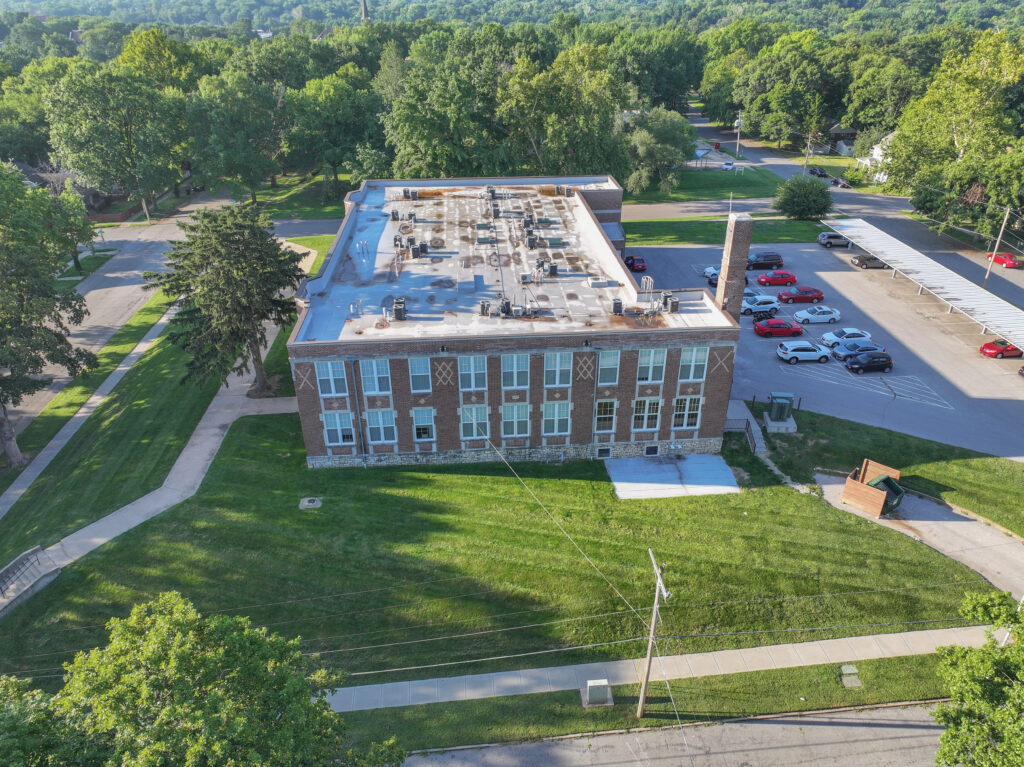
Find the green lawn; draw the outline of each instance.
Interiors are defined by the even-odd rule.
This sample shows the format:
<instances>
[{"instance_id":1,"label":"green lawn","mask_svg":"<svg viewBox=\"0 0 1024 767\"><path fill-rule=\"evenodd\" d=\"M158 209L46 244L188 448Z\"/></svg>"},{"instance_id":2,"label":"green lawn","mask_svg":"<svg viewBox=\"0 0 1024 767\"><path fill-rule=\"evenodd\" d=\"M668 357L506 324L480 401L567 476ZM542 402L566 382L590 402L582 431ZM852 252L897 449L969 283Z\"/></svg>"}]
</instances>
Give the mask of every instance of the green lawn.
<instances>
[{"instance_id":1,"label":"green lawn","mask_svg":"<svg viewBox=\"0 0 1024 767\"><path fill-rule=\"evenodd\" d=\"M102 248L97 250L94 254L83 254L79 259L83 270L80 274L73 263L58 276L65 278L83 279L94 272L116 254L117 250L108 248ZM71 280L61 280L60 282L65 285L71 285Z\"/></svg>"},{"instance_id":2,"label":"green lawn","mask_svg":"<svg viewBox=\"0 0 1024 767\"><path fill-rule=\"evenodd\" d=\"M716 166L701 170L687 169L682 172L678 189L665 193L655 187L639 195L631 195L624 192L623 203L646 203L728 199L731 193L735 199L749 198L772 197L782 179L769 171L749 165L742 173L732 172L723 172Z\"/></svg>"},{"instance_id":3,"label":"green lawn","mask_svg":"<svg viewBox=\"0 0 1024 767\"><path fill-rule=\"evenodd\" d=\"M289 218L309 219L342 218L344 214L343 195L325 204L323 200L323 174L311 176L277 176L277 187L272 187L268 184L258 193L257 198L265 213L274 219ZM349 174L339 174L339 179L348 186L350 178Z\"/></svg>"},{"instance_id":4,"label":"green lawn","mask_svg":"<svg viewBox=\"0 0 1024 767\"><path fill-rule=\"evenodd\" d=\"M728 220L657 219L651 220L622 222L627 239L627 246L690 244L720 245L724 242ZM755 225L753 238L755 243L813 243L820 232L827 230L825 226L813 221L803 221L779 219L758 220Z\"/></svg>"},{"instance_id":5,"label":"green lawn","mask_svg":"<svg viewBox=\"0 0 1024 767\"><path fill-rule=\"evenodd\" d=\"M577 690L344 713L344 721L356 743L368 744L394 735L405 749L447 748L463 745L538 739L568 734L671 725L677 721L664 681L650 685L644 720L635 719L639 685L613 686L614 707L583 710ZM688 723L869 704L941 698L947 695L937 674L938 655L927 655L862 661L855 664L864 687L855 690L842 687L838 663L671 681L672 694L682 723Z\"/></svg>"},{"instance_id":6,"label":"green lawn","mask_svg":"<svg viewBox=\"0 0 1024 767\"><path fill-rule=\"evenodd\" d=\"M170 302L159 290L114 335L97 355L98 364L88 371L79 375L53 397L46 407L40 412L18 437L18 442L23 452L33 454L41 450L88 399L102 382L121 362L166 311ZM5 490L19 473L8 469L5 457L0 454L0 491ZM5 523L0 523L0 536L5 528Z\"/></svg>"},{"instance_id":7,"label":"green lawn","mask_svg":"<svg viewBox=\"0 0 1024 767\"><path fill-rule=\"evenodd\" d=\"M217 389L218 381L201 386L179 383L185 372L185 353L168 341L165 333L138 361L0 523L0 561L6 562L33 545L46 545L159 487L190 436Z\"/></svg>"},{"instance_id":8,"label":"green lawn","mask_svg":"<svg viewBox=\"0 0 1024 767\"><path fill-rule=\"evenodd\" d=\"M859 466L865 457L901 470L904 486L934 496L940 497L1024 536L1024 506L1021 502L1021 490L1024 486L1024 467L1022 463L851 421L799 410L795 415L799 430L795 435L766 435L773 459L782 470L799 482L811 482L814 466L847 471ZM754 405L757 413L763 412L764 405Z\"/></svg>"},{"instance_id":9,"label":"green lawn","mask_svg":"<svg viewBox=\"0 0 1024 767\"><path fill-rule=\"evenodd\" d=\"M316 236L291 237L288 241L298 245L310 248L317 252L317 256L309 270L309 275L316 275L319 271L330 247L334 240L336 235L320 235Z\"/></svg>"},{"instance_id":10,"label":"green lawn","mask_svg":"<svg viewBox=\"0 0 1024 767\"><path fill-rule=\"evenodd\" d=\"M354 673L451 662L461 665L348 677L351 684L633 657L642 654L644 628L500 463L314 471L307 468L297 414L242 418L233 425L197 495L67 567L56 581L0 623L0 670L25 671L57 666L67 655L51 655L42 663L22 655L69 652L103 640L102 623L162 591L177 589L206 611L229 611L288 636L302 636L304 649L322 653L323 662ZM822 499L783 487L732 439L725 453L756 485L742 494L624 502L616 499L601 462L518 465L524 479L630 603L646 610L652 592L648 545L668 564L666 579L675 596L663 612L662 633L688 637L665 641L662 651L672 653L961 624L956 611L965 591L990 589L976 574L905 536L829 506ZM105 450L92 452L93 461L64 465L78 494L74 506L60 487L39 493L74 515L81 503L95 509L98 497L135 495L105 481L100 489L79 480L101 461L112 464L90 482L109 477L129 486L163 477L150 454L120 430L121 444L104 436ZM556 651L497 663L482 658L539 650ZM307 496L323 498L322 508L300 512L297 502ZM157 414L182 411L185 389L172 406L156 401ZM561 648L634 638L630 643L570 651ZM146 442L169 441L187 430L149 435Z\"/></svg>"}]
</instances>

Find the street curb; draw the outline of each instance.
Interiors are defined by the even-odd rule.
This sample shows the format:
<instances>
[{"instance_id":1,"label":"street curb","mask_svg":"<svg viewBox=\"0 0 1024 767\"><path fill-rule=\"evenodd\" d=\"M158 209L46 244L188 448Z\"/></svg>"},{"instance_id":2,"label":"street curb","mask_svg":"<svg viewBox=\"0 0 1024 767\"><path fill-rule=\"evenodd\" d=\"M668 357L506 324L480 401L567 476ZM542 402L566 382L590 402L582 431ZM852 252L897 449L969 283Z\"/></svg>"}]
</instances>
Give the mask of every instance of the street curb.
<instances>
[{"instance_id":1,"label":"street curb","mask_svg":"<svg viewBox=\"0 0 1024 767\"><path fill-rule=\"evenodd\" d=\"M444 748L421 749L408 751L407 755L422 755L533 743L552 742L608 735L638 733L716 725L749 721L756 721L803 717L822 714L850 712L856 711L914 707L950 701L948 697L911 701L903 701L800 711L786 712L692 722L682 724L594 731L533 739L523 739L480 744L455 746Z\"/></svg>"}]
</instances>

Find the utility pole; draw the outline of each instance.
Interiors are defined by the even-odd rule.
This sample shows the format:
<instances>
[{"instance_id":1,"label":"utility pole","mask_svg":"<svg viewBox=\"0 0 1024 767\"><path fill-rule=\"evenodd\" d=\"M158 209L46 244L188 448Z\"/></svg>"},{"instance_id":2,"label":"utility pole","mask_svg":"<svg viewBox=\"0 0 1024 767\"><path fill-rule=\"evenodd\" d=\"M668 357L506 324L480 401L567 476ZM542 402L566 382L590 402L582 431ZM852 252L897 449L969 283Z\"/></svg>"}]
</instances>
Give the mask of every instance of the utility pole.
<instances>
[{"instance_id":1,"label":"utility pole","mask_svg":"<svg viewBox=\"0 0 1024 767\"><path fill-rule=\"evenodd\" d=\"M1003 221L996 241L995 247L989 259L984 279L982 285L984 287L991 272L992 267L994 263L994 257L998 252L1008 219L1010 212L1010 206L1007 206Z\"/></svg>"},{"instance_id":2,"label":"utility pole","mask_svg":"<svg viewBox=\"0 0 1024 767\"><path fill-rule=\"evenodd\" d=\"M807 175L807 170L811 146L812 136L815 134L808 133L807 136L807 140L805 150L805 155L803 167L803 175Z\"/></svg>"},{"instance_id":3,"label":"utility pole","mask_svg":"<svg viewBox=\"0 0 1024 767\"><path fill-rule=\"evenodd\" d=\"M645 702L655 645L657 623L659 619L659 604L662 597L667 601L672 594L665 589L662 578L663 568L657 564L652 549L648 549L655 573L656 583L655 593L650 627L649 640L637 711L637 718L642 719L644 715Z\"/></svg>"},{"instance_id":4,"label":"utility pole","mask_svg":"<svg viewBox=\"0 0 1024 767\"><path fill-rule=\"evenodd\" d=\"M741 130L744 124L742 112L739 112L735 121L734 124L737 133L736 144L736 150L737 160L740 156L740 142Z\"/></svg>"}]
</instances>

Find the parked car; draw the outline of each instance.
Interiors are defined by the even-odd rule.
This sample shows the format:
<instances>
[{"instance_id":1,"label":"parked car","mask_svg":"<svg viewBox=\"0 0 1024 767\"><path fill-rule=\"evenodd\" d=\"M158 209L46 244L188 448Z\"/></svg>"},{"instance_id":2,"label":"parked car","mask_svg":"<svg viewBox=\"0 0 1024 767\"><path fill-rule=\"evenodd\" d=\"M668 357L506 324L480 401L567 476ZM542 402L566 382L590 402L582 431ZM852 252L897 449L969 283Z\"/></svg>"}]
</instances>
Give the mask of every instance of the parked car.
<instances>
[{"instance_id":1,"label":"parked car","mask_svg":"<svg viewBox=\"0 0 1024 767\"><path fill-rule=\"evenodd\" d=\"M1014 345L1003 339L996 339L982 345L979 350L983 355L1000 359L1006 357L1019 357L1024 356L1024 351Z\"/></svg>"},{"instance_id":2,"label":"parked car","mask_svg":"<svg viewBox=\"0 0 1024 767\"><path fill-rule=\"evenodd\" d=\"M717 287L719 279L719 275L717 273L712 276L708 278L708 283L710 287ZM745 285L749 284L749 279L744 273L744 283Z\"/></svg>"},{"instance_id":3,"label":"parked car","mask_svg":"<svg viewBox=\"0 0 1024 767\"><path fill-rule=\"evenodd\" d=\"M796 276L790 272L783 270L773 270L758 276L757 283L762 286L777 285L789 286L795 284L797 280Z\"/></svg>"},{"instance_id":4,"label":"parked car","mask_svg":"<svg viewBox=\"0 0 1024 767\"><path fill-rule=\"evenodd\" d=\"M993 262L994 265L1000 265L1006 268L1016 268L1024 264L1024 260L1010 253L1001 252L996 254L990 253L986 257Z\"/></svg>"},{"instance_id":5,"label":"parked car","mask_svg":"<svg viewBox=\"0 0 1024 767\"><path fill-rule=\"evenodd\" d=\"M840 344L832 348L832 356L839 361L843 361L850 357L871 352L885 352L884 347L870 340L859 340Z\"/></svg>"},{"instance_id":6,"label":"parked car","mask_svg":"<svg viewBox=\"0 0 1024 767\"><path fill-rule=\"evenodd\" d=\"M837 186L840 188L851 188L849 182L842 178L832 178L830 182L832 186Z\"/></svg>"},{"instance_id":7,"label":"parked car","mask_svg":"<svg viewBox=\"0 0 1024 767\"><path fill-rule=\"evenodd\" d=\"M734 166L734 162L730 160L722 163L721 170L724 171L729 171L733 170Z\"/></svg>"},{"instance_id":8,"label":"parked car","mask_svg":"<svg viewBox=\"0 0 1024 767\"><path fill-rule=\"evenodd\" d=\"M773 315L777 313L780 307L776 298L771 296L762 295L744 299L741 306L741 313L748 315L758 311L766 311Z\"/></svg>"},{"instance_id":9,"label":"parked car","mask_svg":"<svg viewBox=\"0 0 1024 767\"><path fill-rule=\"evenodd\" d=\"M640 256L627 256L624 260L625 264L631 271L638 272L644 272L647 268L644 258Z\"/></svg>"},{"instance_id":10,"label":"parked car","mask_svg":"<svg viewBox=\"0 0 1024 767\"><path fill-rule=\"evenodd\" d=\"M795 286L779 292L778 299L784 303L792 303L796 302L805 303L817 303L823 300L824 296L822 290L807 286Z\"/></svg>"},{"instance_id":11,"label":"parked car","mask_svg":"<svg viewBox=\"0 0 1024 767\"><path fill-rule=\"evenodd\" d=\"M821 340L827 347L833 347L839 344L847 341L864 340L870 340L872 336L868 332L853 328L848 327L823 334Z\"/></svg>"},{"instance_id":12,"label":"parked car","mask_svg":"<svg viewBox=\"0 0 1024 767\"><path fill-rule=\"evenodd\" d=\"M819 305L795 312L793 317L802 324L819 323L825 323L834 324L840 319L841 315L840 311L823 305Z\"/></svg>"},{"instance_id":13,"label":"parked car","mask_svg":"<svg viewBox=\"0 0 1024 767\"><path fill-rule=\"evenodd\" d=\"M874 256L863 254L858 254L851 258L851 263L856 266L862 269L885 269L889 268L888 264Z\"/></svg>"},{"instance_id":14,"label":"parked car","mask_svg":"<svg viewBox=\"0 0 1024 767\"><path fill-rule=\"evenodd\" d=\"M846 359L845 364L848 370L860 374L870 371L880 370L884 372L888 372L892 370L894 363L890 355L879 351L872 351L852 356Z\"/></svg>"},{"instance_id":15,"label":"parked car","mask_svg":"<svg viewBox=\"0 0 1024 767\"><path fill-rule=\"evenodd\" d=\"M705 279L711 279L711 277L718 275L720 271L720 266L715 265L706 267L703 271L703 275Z\"/></svg>"},{"instance_id":16,"label":"parked car","mask_svg":"<svg viewBox=\"0 0 1024 767\"><path fill-rule=\"evenodd\" d=\"M814 166L808 168L808 174L815 177L824 178L828 177L828 173L820 167Z\"/></svg>"},{"instance_id":17,"label":"parked car","mask_svg":"<svg viewBox=\"0 0 1024 767\"><path fill-rule=\"evenodd\" d=\"M839 247L851 248L852 244L849 240L842 235L834 232L823 232L818 235L817 240L818 244L826 248Z\"/></svg>"},{"instance_id":18,"label":"parked car","mask_svg":"<svg viewBox=\"0 0 1024 767\"><path fill-rule=\"evenodd\" d=\"M803 329L799 324L781 319L772 318L755 322L753 326L754 332L763 337L788 336L797 336L803 334Z\"/></svg>"},{"instance_id":19,"label":"parked car","mask_svg":"<svg viewBox=\"0 0 1024 767\"><path fill-rule=\"evenodd\" d=\"M743 295L744 299L756 297L765 295L763 291L759 289L750 287L745 287Z\"/></svg>"},{"instance_id":20,"label":"parked car","mask_svg":"<svg viewBox=\"0 0 1024 767\"><path fill-rule=\"evenodd\" d=\"M828 350L822 345L804 341L789 341L780 343L776 350L777 356L789 364L795 364L801 361L816 361L820 363L826 363L830 360Z\"/></svg>"},{"instance_id":21,"label":"parked car","mask_svg":"<svg viewBox=\"0 0 1024 767\"><path fill-rule=\"evenodd\" d=\"M785 266L780 253L768 251L769 252L758 252L748 256L747 270L762 269L777 269Z\"/></svg>"}]
</instances>

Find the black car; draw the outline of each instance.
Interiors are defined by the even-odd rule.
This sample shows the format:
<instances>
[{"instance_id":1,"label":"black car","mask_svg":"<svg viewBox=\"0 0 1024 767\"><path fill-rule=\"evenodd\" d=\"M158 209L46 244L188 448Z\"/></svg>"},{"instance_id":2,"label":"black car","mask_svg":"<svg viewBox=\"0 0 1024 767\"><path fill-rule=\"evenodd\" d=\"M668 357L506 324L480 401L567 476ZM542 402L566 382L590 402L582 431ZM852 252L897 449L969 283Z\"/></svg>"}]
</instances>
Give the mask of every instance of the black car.
<instances>
[{"instance_id":1,"label":"black car","mask_svg":"<svg viewBox=\"0 0 1024 767\"><path fill-rule=\"evenodd\" d=\"M717 287L719 280L719 274L715 273L710 277L708 279L708 283L710 287ZM744 284L747 285L749 284L749 278L744 274Z\"/></svg>"},{"instance_id":2,"label":"black car","mask_svg":"<svg viewBox=\"0 0 1024 767\"><path fill-rule=\"evenodd\" d=\"M870 371L880 370L884 372L889 372L893 367L893 361L889 354L882 352L868 352L852 356L845 359L845 364L848 370L860 374Z\"/></svg>"},{"instance_id":3,"label":"black car","mask_svg":"<svg viewBox=\"0 0 1024 767\"><path fill-rule=\"evenodd\" d=\"M827 172L823 169L817 166L808 168L809 175L821 178L825 178L828 176Z\"/></svg>"},{"instance_id":4,"label":"black car","mask_svg":"<svg viewBox=\"0 0 1024 767\"><path fill-rule=\"evenodd\" d=\"M888 264L874 256L868 255L856 255L851 260L852 264L862 269L889 269Z\"/></svg>"},{"instance_id":5,"label":"black car","mask_svg":"<svg viewBox=\"0 0 1024 767\"><path fill-rule=\"evenodd\" d=\"M776 252L759 252L748 256L747 270L762 269L766 270L780 268L784 266L783 260L780 254Z\"/></svg>"}]
</instances>

